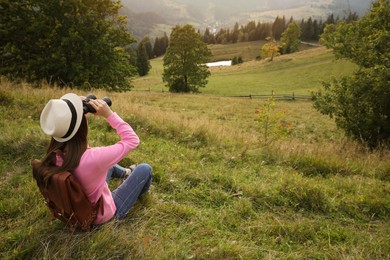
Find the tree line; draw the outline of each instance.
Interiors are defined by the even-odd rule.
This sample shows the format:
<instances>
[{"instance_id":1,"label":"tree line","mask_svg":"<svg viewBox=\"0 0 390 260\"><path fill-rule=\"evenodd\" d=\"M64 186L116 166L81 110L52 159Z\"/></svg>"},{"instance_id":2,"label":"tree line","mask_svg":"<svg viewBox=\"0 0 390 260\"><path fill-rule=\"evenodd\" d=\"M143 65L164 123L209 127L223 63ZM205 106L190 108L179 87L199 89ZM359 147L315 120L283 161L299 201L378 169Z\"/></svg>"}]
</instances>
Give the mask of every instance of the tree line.
<instances>
[{"instance_id":1,"label":"tree line","mask_svg":"<svg viewBox=\"0 0 390 260\"><path fill-rule=\"evenodd\" d=\"M166 33L161 37L156 37L153 44L149 37L145 37L140 41L135 50L132 51L133 55L136 55L136 59L133 60L133 65L136 66L139 76L143 76L147 75L151 67L149 60L164 55L168 47L169 39Z\"/></svg>"},{"instance_id":2,"label":"tree line","mask_svg":"<svg viewBox=\"0 0 390 260\"><path fill-rule=\"evenodd\" d=\"M277 16L274 22L264 22L266 23L250 21L245 25L240 25L236 22L233 28L221 28L218 32L214 33L210 31L210 28L206 28L202 36L203 41L208 44L222 44L253 41L264 40L271 36L276 40L280 40L283 32L285 31L290 23L295 22L299 24L301 31L300 39L303 41L318 41L325 27L329 24L334 24L340 21L352 22L358 19L358 15L355 13L351 13L347 16L342 18L336 17L333 14L329 15L325 21L310 18L306 19L303 19L299 22L292 17L287 21L285 16L281 17Z\"/></svg>"}]
</instances>

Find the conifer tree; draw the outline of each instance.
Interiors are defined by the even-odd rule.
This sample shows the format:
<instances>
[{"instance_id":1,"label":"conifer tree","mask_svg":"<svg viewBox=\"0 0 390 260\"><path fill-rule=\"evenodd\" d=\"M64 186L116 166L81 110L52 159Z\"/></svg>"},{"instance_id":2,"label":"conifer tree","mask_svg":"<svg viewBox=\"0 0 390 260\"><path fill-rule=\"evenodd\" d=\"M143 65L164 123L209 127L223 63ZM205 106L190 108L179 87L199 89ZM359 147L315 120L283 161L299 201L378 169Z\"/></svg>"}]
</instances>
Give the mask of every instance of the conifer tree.
<instances>
[{"instance_id":1,"label":"conifer tree","mask_svg":"<svg viewBox=\"0 0 390 260\"><path fill-rule=\"evenodd\" d=\"M280 38L282 34L285 29L286 26L285 17L281 18L278 16L275 20L272 26L272 35L275 40L280 40Z\"/></svg>"},{"instance_id":2,"label":"conifer tree","mask_svg":"<svg viewBox=\"0 0 390 260\"><path fill-rule=\"evenodd\" d=\"M146 50L145 45L142 41L138 46L137 51L137 60L136 65L137 63L137 69L138 73L140 76L144 76L147 75L151 67L150 62L148 58L148 55Z\"/></svg>"},{"instance_id":3,"label":"conifer tree","mask_svg":"<svg viewBox=\"0 0 390 260\"><path fill-rule=\"evenodd\" d=\"M155 55L154 54L153 48L150 40L149 37L144 37L141 41L141 42L144 46L148 57L148 59L150 59L154 58Z\"/></svg>"}]
</instances>

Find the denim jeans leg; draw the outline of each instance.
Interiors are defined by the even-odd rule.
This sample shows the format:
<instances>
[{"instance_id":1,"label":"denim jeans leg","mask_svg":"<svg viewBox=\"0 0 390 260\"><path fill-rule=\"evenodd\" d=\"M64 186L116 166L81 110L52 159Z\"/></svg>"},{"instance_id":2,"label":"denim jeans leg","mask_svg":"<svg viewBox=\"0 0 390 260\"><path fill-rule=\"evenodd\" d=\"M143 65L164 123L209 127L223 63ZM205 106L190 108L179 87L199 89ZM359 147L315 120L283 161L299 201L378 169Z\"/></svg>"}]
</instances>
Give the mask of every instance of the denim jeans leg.
<instances>
[{"instance_id":1,"label":"denim jeans leg","mask_svg":"<svg viewBox=\"0 0 390 260\"><path fill-rule=\"evenodd\" d=\"M144 193L148 191L151 184L152 178L152 168L147 164L139 164L134 170L126 180L115 190L112 193L113 198L116 206L116 212L115 214L118 219L123 219L127 214L135 203L139 196Z\"/></svg>"},{"instance_id":2,"label":"denim jeans leg","mask_svg":"<svg viewBox=\"0 0 390 260\"><path fill-rule=\"evenodd\" d=\"M126 169L118 164L116 164L108 170L106 180L107 183L111 178L123 178L125 176L126 170Z\"/></svg>"}]
</instances>

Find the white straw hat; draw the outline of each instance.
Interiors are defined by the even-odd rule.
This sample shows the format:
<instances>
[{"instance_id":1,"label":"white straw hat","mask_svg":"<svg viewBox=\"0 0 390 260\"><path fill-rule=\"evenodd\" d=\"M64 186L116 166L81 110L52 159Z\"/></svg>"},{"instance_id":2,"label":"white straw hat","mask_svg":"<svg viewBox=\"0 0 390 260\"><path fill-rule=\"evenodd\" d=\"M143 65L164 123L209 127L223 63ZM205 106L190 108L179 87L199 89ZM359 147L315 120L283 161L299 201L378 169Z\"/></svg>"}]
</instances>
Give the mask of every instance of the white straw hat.
<instances>
[{"instance_id":1,"label":"white straw hat","mask_svg":"<svg viewBox=\"0 0 390 260\"><path fill-rule=\"evenodd\" d=\"M53 99L48 102L44 108L41 114L40 118L40 122L41 128L45 134L53 137L56 141L61 142L65 142L71 139L75 135L79 128L81 124L82 118L84 114L83 110L83 106L81 98L77 95L72 93L68 93L59 99Z\"/></svg>"}]
</instances>

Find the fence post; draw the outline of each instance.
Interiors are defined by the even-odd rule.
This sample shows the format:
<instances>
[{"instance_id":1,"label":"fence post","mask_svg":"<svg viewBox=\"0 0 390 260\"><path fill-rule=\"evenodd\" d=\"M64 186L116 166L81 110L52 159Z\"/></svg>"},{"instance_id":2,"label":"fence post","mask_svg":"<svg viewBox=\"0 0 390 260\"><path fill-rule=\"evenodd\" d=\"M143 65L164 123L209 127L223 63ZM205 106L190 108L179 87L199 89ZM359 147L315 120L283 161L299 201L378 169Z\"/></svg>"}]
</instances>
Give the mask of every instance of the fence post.
<instances>
[{"instance_id":1,"label":"fence post","mask_svg":"<svg viewBox=\"0 0 390 260\"><path fill-rule=\"evenodd\" d=\"M295 100L295 93L293 91L292 96L292 100Z\"/></svg>"},{"instance_id":2,"label":"fence post","mask_svg":"<svg viewBox=\"0 0 390 260\"><path fill-rule=\"evenodd\" d=\"M249 98L252 99L252 95L250 93Z\"/></svg>"},{"instance_id":3,"label":"fence post","mask_svg":"<svg viewBox=\"0 0 390 260\"><path fill-rule=\"evenodd\" d=\"M271 95L273 99L274 96L274 90L272 90L272 94Z\"/></svg>"}]
</instances>

